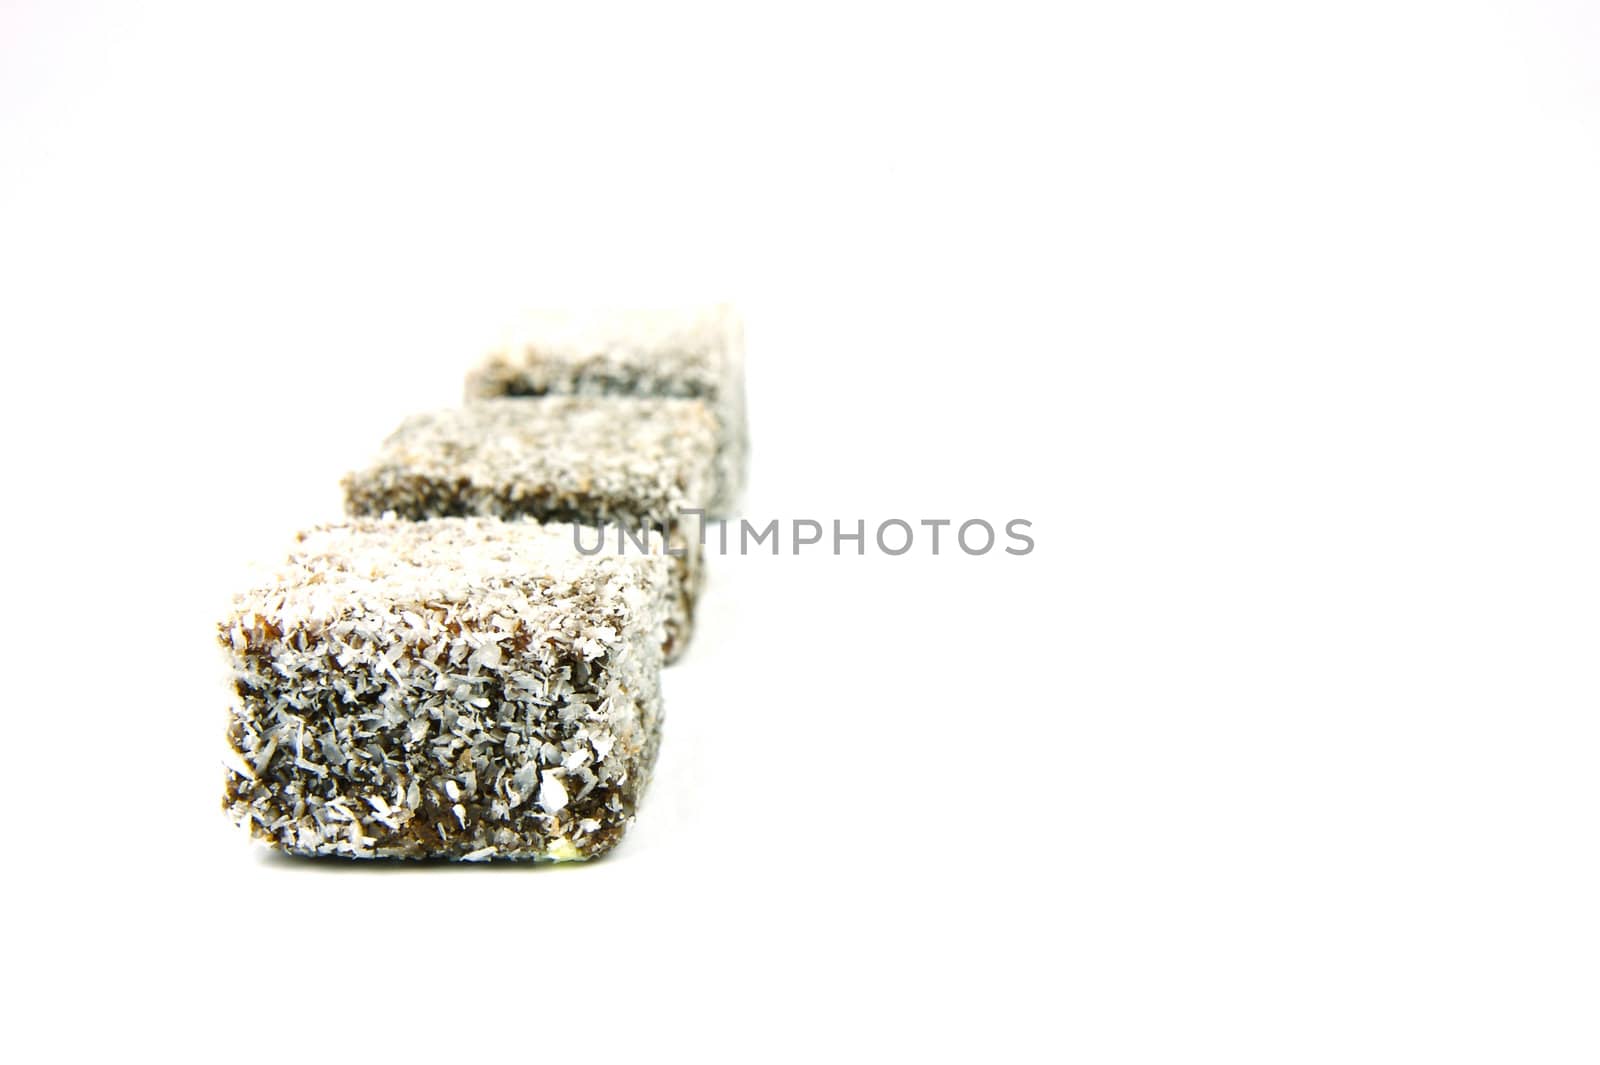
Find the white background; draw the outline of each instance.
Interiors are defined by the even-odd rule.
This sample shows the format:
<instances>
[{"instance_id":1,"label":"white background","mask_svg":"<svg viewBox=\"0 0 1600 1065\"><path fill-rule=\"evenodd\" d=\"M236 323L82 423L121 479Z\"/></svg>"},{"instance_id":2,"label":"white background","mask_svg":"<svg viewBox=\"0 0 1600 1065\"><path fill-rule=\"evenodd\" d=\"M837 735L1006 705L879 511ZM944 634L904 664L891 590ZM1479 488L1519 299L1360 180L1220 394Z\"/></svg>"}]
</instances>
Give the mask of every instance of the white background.
<instances>
[{"instance_id":1,"label":"white background","mask_svg":"<svg viewBox=\"0 0 1600 1065\"><path fill-rule=\"evenodd\" d=\"M438 1060L980 1056L1098 1062L1592 1061L1599 1052L1596 360L1600 345L1600 15L1583 1L1269 3L688 8L0 3L0 347L5 465L4 1056L15 1061L142 1047L181 1059L315 1059L322 1052ZM592 867L379 870L272 860L229 829L219 812L221 707L211 629L246 559L281 553L295 527L338 514L337 482L404 414L457 401L462 368L521 304L736 299L749 318L753 519L1030 518L1033 555L715 558L696 646L667 680L669 727L658 778L631 839Z\"/></svg>"}]
</instances>

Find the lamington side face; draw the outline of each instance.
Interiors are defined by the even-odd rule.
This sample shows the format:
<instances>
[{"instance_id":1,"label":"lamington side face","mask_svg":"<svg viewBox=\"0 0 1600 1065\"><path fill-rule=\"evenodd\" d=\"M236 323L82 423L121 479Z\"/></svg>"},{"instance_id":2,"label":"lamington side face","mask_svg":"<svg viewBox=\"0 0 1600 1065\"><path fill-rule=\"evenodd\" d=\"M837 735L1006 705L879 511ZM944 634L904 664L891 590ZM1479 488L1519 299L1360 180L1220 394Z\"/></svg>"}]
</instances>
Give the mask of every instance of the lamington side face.
<instances>
[{"instance_id":1,"label":"lamington side face","mask_svg":"<svg viewBox=\"0 0 1600 1065\"><path fill-rule=\"evenodd\" d=\"M707 505L714 515L731 513L743 488L748 445L744 389L744 326L738 314L726 306L691 310L616 310L581 313L551 311L528 314L510 336L467 375L466 398L533 397L573 394L596 395L667 396L705 400L717 420L716 476Z\"/></svg>"},{"instance_id":2,"label":"lamington side face","mask_svg":"<svg viewBox=\"0 0 1600 1065\"><path fill-rule=\"evenodd\" d=\"M716 422L703 401L690 399L563 395L534 403L513 399L490 400L409 417L384 443L372 465L348 475L343 482L347 512L358 517L388 514L415 520L452 516L532 517L541 521L618 526L607 534L609 547L632 550L620 532L651 528L665 532L672 549L673 602L667 630L669 661L684 652L692 629L693 607L703 581L700 520L684 520L685 511L704 511L715 475ZM597 533L583 538L586 548L600 541Z\"/></svg>"},{"instance_id":3,"label":"lamington side face","mask_svg":"<svg viewBox=\"0 0 1600 1065\"><path fill-rule=\"evenodd\" d=\"M580 555L566 526L460 518L428 522L362 520L303 532L288 560L257 587L236 597L218 632L233 672L224 807L234 821L271 846L293 854L361 858L528 859L573 860L595 856L615 846L633 819L659 747L661 720L659 677L669 578L659 537L649 553Z\"/></svg>"}]
</instances>

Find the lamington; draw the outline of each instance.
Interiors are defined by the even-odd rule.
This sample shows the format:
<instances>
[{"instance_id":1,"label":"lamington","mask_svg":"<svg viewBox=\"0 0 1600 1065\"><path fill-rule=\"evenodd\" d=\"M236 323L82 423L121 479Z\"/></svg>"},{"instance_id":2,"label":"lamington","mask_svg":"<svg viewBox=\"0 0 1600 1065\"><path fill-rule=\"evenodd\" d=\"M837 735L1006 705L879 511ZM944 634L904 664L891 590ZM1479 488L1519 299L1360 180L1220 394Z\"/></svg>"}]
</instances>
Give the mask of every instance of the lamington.
<instances>
[{"instance_id":1,"label":"lamington","mask_svg":"<svg viewBox=\"0 0 1600 1065\"><path fill-rule=\"evenodd\" d=\"M617 843L633 820L659 748L662 718L659 678L670 581L663 542L657 535L646 552L580 554L569 526L482 518L448 518L432 521L358 520L302 532L287 560L234 600L217 633L232 670L224 807L233 820L273 847L295 855L389 858L580 860L601 854Z\"/></svg>"},{"instance_id":2,"label":"lamington","mask_svg":"<svg viewBox=\"0 0 1600 1065\"><path fill-rule=\"evenodd\" d=\"M394 515L416 521L448 516L532 517L541 521L582 524L573 533L585 551L603 542L615 550L630 551L639 529L654 529L666 536L673 582L665 648L669 663L684 654L692 631L694 606L703 582L703 520L714 475L717 426L707 407L699 400L584 395L553 397L535 403L514 399L489 400L409 417L389 436L370 465L344 477L345 510L353 516Z\"/></svg>"}]
</instances>

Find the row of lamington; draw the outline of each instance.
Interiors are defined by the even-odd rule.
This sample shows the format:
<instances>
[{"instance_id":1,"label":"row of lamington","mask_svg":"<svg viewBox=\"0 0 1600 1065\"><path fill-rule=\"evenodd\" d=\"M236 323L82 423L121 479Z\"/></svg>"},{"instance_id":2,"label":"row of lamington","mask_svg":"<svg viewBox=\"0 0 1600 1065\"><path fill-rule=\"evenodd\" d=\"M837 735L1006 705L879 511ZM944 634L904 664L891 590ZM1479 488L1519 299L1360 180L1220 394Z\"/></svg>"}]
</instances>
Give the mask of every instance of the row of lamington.
<instances>
[{"instance_id":1,"label":"row of lamington","mask_svg":"<svg viewBox=\"0 0 1600 1065\"><path fill-rule=\"evenodd\" d=\"M285 562L234 601L218 632L233 671L224 805L230 817L264 842L290 853L367 858L584 859L611 848L631 823L653 765L661 733L660 669L686 650L702 576L700 514L729 514L743 487L746 448L742 325L727 309L538 316L469 373L465 405L409 418L383 444L373 464L344 478L347 521L302 532Z\"/></svg>"}]
</instances>

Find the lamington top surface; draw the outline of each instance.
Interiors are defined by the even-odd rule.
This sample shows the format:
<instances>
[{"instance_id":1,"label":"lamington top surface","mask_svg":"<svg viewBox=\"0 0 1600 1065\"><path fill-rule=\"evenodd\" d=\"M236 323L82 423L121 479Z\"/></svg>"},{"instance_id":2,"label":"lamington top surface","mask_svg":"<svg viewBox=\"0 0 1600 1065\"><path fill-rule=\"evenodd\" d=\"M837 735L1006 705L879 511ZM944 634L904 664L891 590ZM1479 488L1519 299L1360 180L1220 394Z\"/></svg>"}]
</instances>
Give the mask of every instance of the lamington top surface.
<instances>
[{"instance_id":1,"label":"lamington top surface","mask_svg":"<svg viewBox=\"0 0 1600 1065\"><path fill-rule=\"evenodd\" d=\"M524 399L488 400L409 417L384 443L374 464L345 478L346 503L350 513L376 515L392 510L404 516L418 518L455 514L509 516L528 514L555 521L671 522L686 508L704 507L712 488L717 431L712 413L698 400L609 396L553 396L535 401Z\"/></svg>"},{"instance_id":2,"label":"lamington top surface","mask_svg":"<svg viewBox=\"0 0 1600 1065\"><path fill-rule=\"evenodd\" d=\"M697 309L648 309L530 312L468 376L467 397L615 392L711 399L726 387L742 356L742 331L736 314L726 306Z\"/></svg>"},{"instance_id":3,"label":"lamington top surface","mask_svg":"<svg viewBox=\"0 0 1600 1065\"><path fill-rule=\"evenodd\" d=\"M657 625L668 568L658 535L642 553L629 543L629 553L581 554L571 525L474 518L451 518L424 523L379 519L361 519L302 532L288 557L249 590L234 597L232 619L224 626L223 639L239 650L266 637L275 640L295 629L322 628L338 623L359 628L393 627L423 642L442 632L459 636L485 627L515 630L597 654L635 622Z\"/></svg>"}]
</instances>

